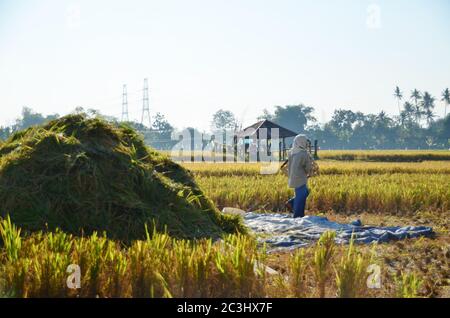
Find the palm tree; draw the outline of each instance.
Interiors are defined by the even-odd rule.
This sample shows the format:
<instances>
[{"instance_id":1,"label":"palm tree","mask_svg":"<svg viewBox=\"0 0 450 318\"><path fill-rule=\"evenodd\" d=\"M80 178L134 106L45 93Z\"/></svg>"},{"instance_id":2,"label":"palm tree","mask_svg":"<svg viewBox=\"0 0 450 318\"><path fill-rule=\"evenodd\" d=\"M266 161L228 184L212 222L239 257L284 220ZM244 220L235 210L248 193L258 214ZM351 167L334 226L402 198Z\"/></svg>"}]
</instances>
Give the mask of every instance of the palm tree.
<instances>
[{"instance_id":1,"label":"palm tree","mask_svg":"<svg viewBox=\"0 0 450 318\"><path fill-rule=\"evenodd\" d=\"M415 110L413 105L409 102L405 102L404 105L404 109L401 113L401 118L402 122L405 122L410 123L414 121Z\"/></svg>"},{"instance_id":2,"label":"palm tree","mask_svg":"<svg viewBox=\"0 0 450 318\"><path fill-rule=\"evenodd\" d=\"M400 102L403 97L402 93L399 88L397 85L394 93L394 96L397 98L398 102L399 116L401 113Z\"/></svg>"},{"instance_id":3,"label":"palm tree","mask_svg":"<svg viewBox=\"0 0 450 318\"><path fill-rule=\"evenodd\" d=\"M416 123L419 124L419 121L422 116L422 111L419 103L418 102L421 98L421 92L416 89L414 89L411 93L411 99L415 100L414 101L414 110Z\"/></svg>"},{"instance_id":4,"label":"palm tree","mask_svg":"<svg viewBox=\"0 0 450 318\"><path fill-rule=\"evenodd\" d=\"M376 125L378 125L380 127L386 127L384 128L390 127L390 126L392 123L392 119L383 111L381 111L376 117Z\"/></svg>"},{"instance_id":5,"label":"palm tree","mask_svg":"<svg viewBox=\"0 0 450 318\"><path fill-rule=\"evenodd\" d=\"M447 107L450 103L450 93L448 88L446 88L442 93L442 97L441 101L444 101L445 107L445 111L444 118L446 117L447 113Z\"/></svg>"},{"instance_id":6,"label":"palm tree","mask_svg":"<svg viewBox=\"0 0 450 318\"><path fill-rule=\"evenodd\" d=\"M424 92L421 104L422 104L422 107L425 112L425 114L428 125L432 122L435 115L433 112L435 99L430 93L426 92Z\"/></svg>"},{"instance_id":7,"label":"palm tree","mask_svg":"<svg viewBox=\"0 0 450 318\"><path fill-rule=\"evenodd\" d=\"M381 111L375 118L374 129L375 127L374 134L375 139L376 137L376 142L378 146L379 147L383 147L386 145L386 141L389 140L389 135L390 129L392 126L393 120L383 111Z\"/></svg>"}]
</instances>

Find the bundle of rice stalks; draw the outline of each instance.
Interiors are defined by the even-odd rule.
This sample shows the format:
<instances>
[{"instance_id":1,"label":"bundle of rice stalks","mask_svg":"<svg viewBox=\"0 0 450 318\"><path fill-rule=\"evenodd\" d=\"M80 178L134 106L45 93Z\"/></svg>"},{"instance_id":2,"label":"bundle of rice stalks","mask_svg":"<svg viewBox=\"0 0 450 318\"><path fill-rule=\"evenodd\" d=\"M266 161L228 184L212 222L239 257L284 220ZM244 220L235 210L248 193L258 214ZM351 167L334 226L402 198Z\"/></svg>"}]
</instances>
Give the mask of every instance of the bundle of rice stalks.
<instances>
[{"instance_id":1,"label":"bundle of rice stalks","mask_svg":"<svg viewBox=\"0 0 450 318\"><path fill-rule=\"evenodd\" d=\"M78 235L82 233L89 234L95 231L104 232L111 238L128 241L145 237L144 223L155 224L158 231L166 228L169 234L182 238L216 237L224 233L243 231L239 218L220 214L210 200L206 198L188 171L165 156L145 146L140 136L128 126L112 124L97 118L88 118L84 115L70 115L51 122L43 126L33 127L15 134L0 146L0 216L10 215L13 222L25 230L30 231L60 228L65 231Z\"/></svg>"}]
</instances>

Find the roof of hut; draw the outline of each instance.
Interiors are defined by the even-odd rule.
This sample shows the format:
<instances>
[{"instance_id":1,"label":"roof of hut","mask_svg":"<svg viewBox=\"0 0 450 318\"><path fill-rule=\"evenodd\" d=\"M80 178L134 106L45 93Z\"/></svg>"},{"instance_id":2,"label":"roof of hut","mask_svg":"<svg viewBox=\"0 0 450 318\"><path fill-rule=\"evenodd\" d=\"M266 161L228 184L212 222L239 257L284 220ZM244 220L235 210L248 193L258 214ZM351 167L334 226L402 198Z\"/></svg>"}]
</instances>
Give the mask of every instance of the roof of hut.
<instances>
[{"instance_id":1,"label":"roof of hut","mask_svg":"<svg viewBox=\"0 0 450 318\"><path fill-rule=\"evenodd\" d=\"M237 133L238 138L252 137L256 134L257 138L265 139L266 135L268 139L271 139L273 129L278 129L279 133L278 138L284 138L293 137L297 135L297 133L293 131L283 127L273 122L266 119L258 122L252 125ZM264 132L263 129L266 129L267 133Z\"/></svg>"}]
</instances>

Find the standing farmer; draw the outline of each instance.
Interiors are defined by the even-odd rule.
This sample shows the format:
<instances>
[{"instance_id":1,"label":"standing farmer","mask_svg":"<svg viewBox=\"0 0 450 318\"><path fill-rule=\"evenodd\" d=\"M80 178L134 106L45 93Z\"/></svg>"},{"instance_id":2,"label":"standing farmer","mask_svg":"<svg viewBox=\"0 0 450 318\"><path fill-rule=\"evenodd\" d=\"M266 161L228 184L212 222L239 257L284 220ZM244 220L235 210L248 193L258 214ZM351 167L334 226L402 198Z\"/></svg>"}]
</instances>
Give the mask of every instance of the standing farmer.
<instances>
[{"instance_id":1,"label":"standing farmer","mask_svg":"<svg viewBox=\"0 0 450 318\"><path fill-rule=\"evenodd\" d=\"M313 166L313 160L307 150L308 141L305 135L297 135L294 139L292 148L289 153L288 158L288 186L295 189L295 197L286 202L286 205L289 210L293 210L294 214L294 218L303 217L305 209L306 202L309 192L307 185L307 181L312 172Z\"/></svg>"}]
</instances>

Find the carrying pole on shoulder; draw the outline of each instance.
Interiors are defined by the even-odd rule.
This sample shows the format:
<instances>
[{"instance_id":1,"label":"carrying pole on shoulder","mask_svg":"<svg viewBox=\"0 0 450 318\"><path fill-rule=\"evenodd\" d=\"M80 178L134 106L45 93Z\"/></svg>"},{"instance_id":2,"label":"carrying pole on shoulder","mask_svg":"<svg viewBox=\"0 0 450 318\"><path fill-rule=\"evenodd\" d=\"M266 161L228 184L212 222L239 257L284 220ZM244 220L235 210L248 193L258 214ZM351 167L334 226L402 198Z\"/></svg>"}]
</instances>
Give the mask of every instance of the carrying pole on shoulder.
<instances>
[{"instance_id":1,"label":"carrying pole on shoulder","mask_svg":"<svg viewBox=\"0 0 450 318\"><path fill-rule=\"evenodd\" d=\"M283 169L288 163L288 159L284 161L280 168L281 169Z\"/></svg>"}]
</instances>

